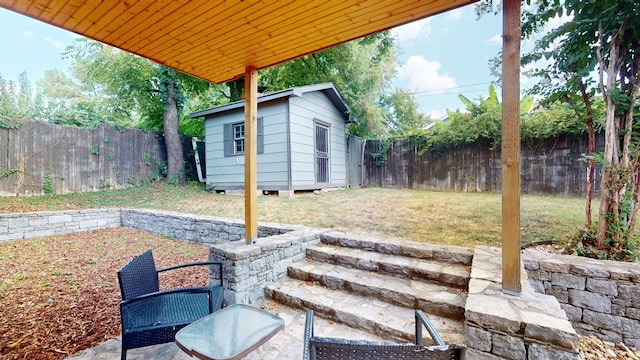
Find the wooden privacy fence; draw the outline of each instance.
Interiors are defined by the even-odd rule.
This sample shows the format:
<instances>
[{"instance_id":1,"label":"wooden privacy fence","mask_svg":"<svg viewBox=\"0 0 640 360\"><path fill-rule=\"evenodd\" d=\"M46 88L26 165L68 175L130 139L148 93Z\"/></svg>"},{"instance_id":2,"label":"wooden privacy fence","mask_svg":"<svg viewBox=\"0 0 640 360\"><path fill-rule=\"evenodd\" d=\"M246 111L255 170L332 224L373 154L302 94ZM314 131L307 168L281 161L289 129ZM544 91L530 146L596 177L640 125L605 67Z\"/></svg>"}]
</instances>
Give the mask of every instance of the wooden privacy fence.
<instances>
[{"instance_id":1,"label":"wooden privacy fence","mask_svg":"<svg viewBox=\"0 0 640 360\"><path fill-rule=\"evenodd\" d=\"M427 190L477 192L488 191L500 192L501 188L501 169L500 146L491 147L488 143L472 144L449 148L439 152L429 151L422 153L408 141L395 142L387 152L386 160L380 161L372 155L380 151L381 143L377 141L368 141L365 148L364 165L364 186L417 189ZM521 153L521 188L523 193L538 194L582 196L586 194L587 182L587 164L579 159L587 150L587 138L563 135L553 139L528 141L522 142ZM594 191L599 191L600 167L596 168ZM602 147L601 137L597 137L598 148Z\"/></svg>"},{"instance_id":2,"label":"wooden privacy fence","mask_svg":"<svg viewBox=\"0 0 640 360\"><path fill-rule=\"evenodd\" d=\"M0 118L0 196L22 196L84 192L125 187L161 177L166 163L166 151L163 139L154 133L133 129L121 131L110 125L102 125L93 130L29 121L10 121ZM386 187L444 191L501 191L501 163L499 147L492 148L486 143L465 145L437 152L429 151L422 153L408 141L395 142L388 150L384 162L371 156L380 151L379 141L367 141L362 154L362 139L349 137L349 172L350 186ZM521 158L522 193L584 196L586 192L587 180L586 163L579 160L587 148L587 138L564 135L554 139L523 142ZM600 168L596 167L594 190L599 191ZM602 147L602 137L597 138L598 149ZM192 160L189 151L185 151L186 159Z\"/></svg>"},{"instance_id":3,"label":"wooden privacy fence","mask_svg":"<svg viewBox=\"0 0 640 360\"><path fill-rule=\"evenodd\" d=\"M157 178L161 175L166 162L166 152L163 140L154 133L131 129L122 132L110 125L100 125L97 129L93 130L29 121L10 121L0 118L0 196L24 196L54 193L86 192L109 188L120 188Z\"/></svg>"}]
</instances>

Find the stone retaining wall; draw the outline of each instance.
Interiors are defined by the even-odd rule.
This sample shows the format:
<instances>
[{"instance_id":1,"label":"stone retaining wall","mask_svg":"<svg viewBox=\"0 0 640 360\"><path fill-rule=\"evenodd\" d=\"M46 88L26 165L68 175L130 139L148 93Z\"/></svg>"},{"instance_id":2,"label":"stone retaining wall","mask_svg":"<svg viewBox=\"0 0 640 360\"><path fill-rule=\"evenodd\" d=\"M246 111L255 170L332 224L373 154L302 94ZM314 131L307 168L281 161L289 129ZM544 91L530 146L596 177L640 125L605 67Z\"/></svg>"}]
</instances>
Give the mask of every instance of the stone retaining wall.
<instances>
[{"instance_id":1,"label":"stone retaining wall","mask_svg":"<svg viewBox=\"0 0 640 360\"><path fill-rule=\"evenodd\" d=\"M6 241L48 236L58 235L104 228L117 227L121 226L121 218L119 209L88 209L84 210L54 211L19 213L0 214L0 242Z\"/></svg>"},{"instance_id":2,"label":"stone retaining wall","mask_svg":"<svg viewBox=\"0 0 640 360\"><path fill-rule=\"evenodd\" d=\"M306 249L320 241L321 234L328 230L298 227L298 229L284 234L260 238L256 244L249 245L244 242L230 242L210 246L210 260L223 262L225 297L225 304L250 303L259 298L264 296L264 289L266 285L287 275L287 268L291 263L302 260L306 257ZM219 280L219 275L212 272L211 277Z\"/></svg>"},{"instance_id":3,"label":"stone retaining wall","mask_svg":"<svg viewBox=\"0 0 640 360\"><path fill-rule=\"evenodd\" d=\"M579 359L579 338L557 300L551 296L537 293L527 281L526 271L522 271L522 292L517 295L508 295L502 291L501 280L501 249L487 246L478 246L475 248L468 296L465 309L465 330L467 350L467 359Z\"/></svg>"},{"instance_id":4,"label":"stone retaining wall","mask_svg":"<svg viewBox=\"0 0 640 360\"><path fill-rule=\"evenodd\" d=\"M122 226L136 229L162 236L199 243L205 245L212 245L235 241L244 240L245 233L243 220L189 214L154 210L130 209L121 209ZM258 234L259 238L287 233L300 227L288 225L258 223Z\"/></svg>"},{"instance_id":5,"label":"stone retaining wall","mask_svg":"<svg viewBox=\"0 0 640 360\"><path fill-rule=\"evenodd\" d=\"M219 244L231 241L244 240L244 224L241 220L197 215L173 212L135 209L106 208L108 209L91 209L43 212L16 213L0 214L0 242L5 241L64 234L83 231L122 226L136 229L162 236L208 245ZM295 226L276 224L258 223L259 238L282 234L301 228Z\"/></svg>"},{"instance_id":6,"label":"stone retaining wall","mask_svg":"<svg viewBox=\"0 0 640 360\"><path fill-rule=\"evenodd\" d=\"M627 345L640 348L640 264L598 260L581 257L551 254L546 252L528 250L523 252L523 262L533 288L540 293L551 295L557 299L575 328L581 335L594 335L601 339L615 343L623 342Z\"/></svg>"}]
</instances>

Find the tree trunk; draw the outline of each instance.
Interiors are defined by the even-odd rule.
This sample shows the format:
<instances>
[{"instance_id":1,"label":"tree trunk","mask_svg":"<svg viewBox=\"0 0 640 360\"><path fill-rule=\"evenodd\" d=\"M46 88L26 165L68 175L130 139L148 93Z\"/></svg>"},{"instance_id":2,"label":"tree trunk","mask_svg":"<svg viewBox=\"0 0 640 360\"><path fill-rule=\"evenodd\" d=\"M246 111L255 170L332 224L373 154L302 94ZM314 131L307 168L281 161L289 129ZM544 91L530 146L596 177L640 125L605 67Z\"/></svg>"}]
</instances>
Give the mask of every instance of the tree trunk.
<instances>
[{"instance_id":1,"label":"tree trunk","mask_svg":"<svg viewBox=\"0 0 640 360\"><path fill-rule=\"evenodd\" d=\"M588 229L592 226L592 214L591 210L593 194L595 171L595 161L593 157L596 148L595 141L594 118L593 108L584 82L580 79L579 84L580 91L584 102L587 115L585 122L588 132L588 154L590 157L587 163L587 188L585 212L585 228Z\"/></svg>"},{"instance_id":2,"label":"tree trunk","mask_svg":"<svg viewBox=\"0 0 640 360\"><path fill-rule=\"evenodd\" d=\"M640 168L636 159L634 163L633 179L633 183L635 187L633 195L633 206L632 213L629 220L629 226L625 233L625 238L631 237L637 221L637 216L640 204L639 205L640 193ZM636 153L637 160L640 155L637 151Z\"/></svg>"},{"instance_id":3,"label":"tree trunk","mask_svg":"<svg viewBox=\"0 0 640 360\"><path fill-rule=\"evenodd\" d=\"M179 134L179 118L178 105L176 97L177 93L177 74L173 71L169 71L170 76L168 80L163 109L163 126L165 143L167 151L167 182L171 183L180 184L186 183L184 173L184 159L182 146Z\"/></svg>"},{"instance_id":4,"label":"tree trunk","mask_svg":"<svg viewBox=\"0 0 640 360\"><path fill-rule=\"evenodd\" d=\"M599 29L599 42L601 46L597 48L596 53L599 65L599 84L606 106L605 138L603 158L604 162L601 183L601 201L598 218L598 230L596 238L596 247L602 249L607 248L606 240L611 235L609 232L611 224L616 224L619 218L620 189L619 184L620 138L620 126L616 114L616 102L612 95L616 90L618 73L621 66L618 46L620 39L616 38L610 46L605 45L607 40L603 36L603 31L600 24ZM609 54L608 65L601 51L608 48ZM604 75L605 68L607 77L605 85Z\"/></svg>"},{"instance_id":5,"label":"tree trunk","mask_svg":"<svg viewBox=\"0 0 640 360\"><path fill-rule=\"evenodd\" d=\"M611 223L616 221L619 197L619 188L613 184L618 183L619 145L619 128L617 124L615 113L615 105L610 96L605 96L605 100L607 107L607 112L605 128L604 160L601 184L601 201L599 211L597 241L596 246L599 248L607 248L606 241L609 234L609 228Z\"/></svg>"},{"instance_id":6,"label":"tree trunk","mask_svg":"<svg viewBox=\"0 0 640 360\"><path fill-rule=\"evenodd\" d=\"M244 76L237 79L231 81L226 84L229 86L230 93L229 96L229 100L232 102L243 100L245 98L244 89L245 82L244 80Z\"/></svg>"},{"instance_id":7,"label":"tree trunk","mask_svg":"<svg viewBox=\"0 0 640 360\"><path fill-rule=\"evenodd\" d=\"M586 196L585 217L585 227L590 228L592 224L592 212L591 212L593 193L595 173L595 161L592 156L587 163L587 192ZM588 153L591 157L595 152L595 133L593 123L592 121L587 125L588 129Z\"/></svg>"}]
</instances>

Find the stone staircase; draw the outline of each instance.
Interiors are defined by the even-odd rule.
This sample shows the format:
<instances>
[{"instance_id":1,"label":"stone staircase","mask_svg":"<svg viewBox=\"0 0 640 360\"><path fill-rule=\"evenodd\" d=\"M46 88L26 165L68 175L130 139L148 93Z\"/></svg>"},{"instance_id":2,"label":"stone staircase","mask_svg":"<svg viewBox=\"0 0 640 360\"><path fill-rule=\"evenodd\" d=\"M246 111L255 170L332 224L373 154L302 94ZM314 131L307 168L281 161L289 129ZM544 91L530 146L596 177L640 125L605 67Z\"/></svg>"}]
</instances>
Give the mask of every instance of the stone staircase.
<instances>
[{"instance_id":1,"label":"stone staircase","mask_svg":"<svg viewBox=\"0 0 640 360\"><path fill-rule=\"evenodd\" d=\"M303 309L312 309L318 316L363 330L392 342L414 342L414 309L422 309L447 343L464 343L464 312L473 251L467 248L355 236L332 232L322 235L321 243L307 249L307 256L305 260L291 264L288 268L288 276L266 287L265 292L268 297L287 306ZM425 340L426 344L432 343L430 339Z\"/></svg>"}]
</instances>

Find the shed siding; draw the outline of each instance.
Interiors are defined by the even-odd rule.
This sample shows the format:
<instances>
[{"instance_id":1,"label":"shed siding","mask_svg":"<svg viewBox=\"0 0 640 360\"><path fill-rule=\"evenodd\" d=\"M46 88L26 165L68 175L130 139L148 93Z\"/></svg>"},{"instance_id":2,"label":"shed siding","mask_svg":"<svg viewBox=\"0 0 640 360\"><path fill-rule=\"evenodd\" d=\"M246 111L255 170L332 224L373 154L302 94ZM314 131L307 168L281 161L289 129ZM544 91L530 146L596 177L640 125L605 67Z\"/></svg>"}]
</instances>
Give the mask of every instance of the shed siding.
<instances>
[{"instance_id":1,"label":"shed siding","mask_svg":"<svg viewBox=\"0 0 640 360\"><path fill-rule=\"evenodd\" d=\"M258 155L258 189L272 189L276 190L288 188L286 113L286 99L259 105L258 116L263 118L264 153ZM206 119L205 128L206 139L207 177L207 185L220 189L235 189L242 188L244 183L244 156L238 156L224 157L224 151L223 128L225 123L236 123L244 121L244 109L237 109L228 112L216 114Z\"/></svg>"},{"instance_id":2,"label":"shed siding","mask_svg":"<svg viewBox=\"0 0 640 360\"><path fill-rule=\"evenodd\" d=\"M314 126L316 120L330 124L330 183L330 187L346 186L346 140L344 119L331 102L328 97L321 92L310 92L301 97L290 97L291 160L292 182L294 189L312 188L317 187L315 179Z\"/></svg>"}]
</instances>

